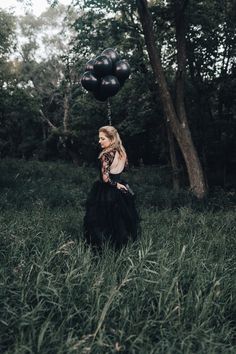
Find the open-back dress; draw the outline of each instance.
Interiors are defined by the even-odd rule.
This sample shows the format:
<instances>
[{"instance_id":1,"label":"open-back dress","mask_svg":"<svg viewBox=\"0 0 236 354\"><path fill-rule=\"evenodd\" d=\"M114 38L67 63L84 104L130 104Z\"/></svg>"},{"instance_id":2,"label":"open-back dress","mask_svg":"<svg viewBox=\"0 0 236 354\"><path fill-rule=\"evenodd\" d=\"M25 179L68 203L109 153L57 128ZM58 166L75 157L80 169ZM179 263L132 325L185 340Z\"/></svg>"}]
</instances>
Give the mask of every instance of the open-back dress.
<instances>
[{"instance_id":1,"label":"open-back dress","mask_svg":"<svg viewBox=\"0 0 236 354\"><path fill-rule=\"evenodd\" d=\"M121 175L124 169L128 164L126 156L120 157L118 151L113 150L103 154L100 160L100 179L94 183L86 201L86 210L84 220L84 234L87 241L93 246L100 248L105 241L110 241L116 248L126 244L129 239L135 240L137 238L137 234L139 219L134 200L134 196L132 193L123 191L116 187L117 182L123 184L128 183L122 179Z\"/></svg>"}]
</instances>

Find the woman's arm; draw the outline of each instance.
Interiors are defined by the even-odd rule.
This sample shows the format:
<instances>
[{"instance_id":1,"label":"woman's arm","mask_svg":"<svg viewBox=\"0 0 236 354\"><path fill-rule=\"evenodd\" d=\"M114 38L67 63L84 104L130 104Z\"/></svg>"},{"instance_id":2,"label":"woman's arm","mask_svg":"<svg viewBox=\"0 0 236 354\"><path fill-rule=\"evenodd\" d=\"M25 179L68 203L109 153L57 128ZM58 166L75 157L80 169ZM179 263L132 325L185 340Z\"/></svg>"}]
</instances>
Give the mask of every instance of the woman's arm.
<instances>
[{"instance_id":1,"label":"woman's arm","mask_svg":"<svg viewBox=\"0 0 236 354\"><path fill-rule=\"evenodd\" d=\"M114 159L115 155L115 154L112 150L111 152L103 154L103 155L101 158L101 170L102 178L103 182L110 184L110 185L118 188L119 189L123 189L127 190L127 189L124 185L117 182L111 180L110 177L110 167Z\"/></svg>"},{"instance_id":2,"label":"woman's arm","mask_svg":"<svg viewBox=\"0 0 236 354\"><path fill-rule=\"evenodd\" d=\"M110 167L114 159L115 154L113 153L115 152L110 152L102 155L101 160L101 172L102 178L104 182L109 184L115 187L117 186L117 182L112 181L110 178Z\"/></svg>"}]
</instances>

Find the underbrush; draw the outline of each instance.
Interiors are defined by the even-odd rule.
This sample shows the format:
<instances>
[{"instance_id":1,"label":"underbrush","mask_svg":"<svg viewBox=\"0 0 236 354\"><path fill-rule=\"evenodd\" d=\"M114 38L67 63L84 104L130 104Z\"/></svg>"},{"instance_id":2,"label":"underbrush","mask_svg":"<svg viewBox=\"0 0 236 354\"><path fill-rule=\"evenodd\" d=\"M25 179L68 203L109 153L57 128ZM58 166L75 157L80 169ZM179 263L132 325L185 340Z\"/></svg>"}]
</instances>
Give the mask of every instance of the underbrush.
<instances>
[{"instance_id":1,"label":"underbrush","mask_svg":"<svg viewBox=\"0 0 236 354\"><path fill-rule=\"evenodd\" d=\"M94 168L90 168L82 166L78 167L72 165L68 163L46 162L14 160L7 159L0 162L1 173L0 176L0 208L4 209L13 207L20 208L31 208L32 203L41 203L52 208L71 206L76 207L84 207L87 195L93 182L98 176L98 170ZM182 189L178 192L173 191L171 184L170 168L143 167L139 169L135 168L130 170L123 175L127 179L135 192L138 207L162 209L175 209L181 207L189 207L199 210L211 210L234 209L236 204L236 191L226 191L218 187L211 190L206 198L200 201L195 198L191 192L186 189Z\"/></svg>"},{"instance_id":2,"label":"underbrush","mask_svg":"<svg viewBox=\"0 0 236 354\"><path fill-rule=\"evenodd\" d=\"M138 240L116 253L107 243L101 253L94 253L83 240L82 225L86 195L97 174L96 170L83 167L76 168L68 164L29 162L1 160L0 195L0 253L0 352L10 354L40 353L44 354L65 353L139 353L146 354L235 353L235 321L236 315L235 292L235 237L236 225L234 203L234 195L216 191L200 204L185 191L181 191L179 195L171 192L168 180L155 167L127 172L126 176L136 193L136 201L141 218L142 233Z\"/></svg>"}]
</instances>

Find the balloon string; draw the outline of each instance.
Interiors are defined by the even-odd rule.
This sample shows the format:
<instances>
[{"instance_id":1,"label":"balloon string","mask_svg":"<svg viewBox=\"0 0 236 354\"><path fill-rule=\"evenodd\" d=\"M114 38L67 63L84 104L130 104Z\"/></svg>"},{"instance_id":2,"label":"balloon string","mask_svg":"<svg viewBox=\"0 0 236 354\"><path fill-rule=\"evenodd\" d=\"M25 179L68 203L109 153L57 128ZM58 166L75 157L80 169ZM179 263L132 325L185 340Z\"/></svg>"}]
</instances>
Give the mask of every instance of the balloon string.
<instances>
[{"instance_id":1,"label":"balloon string","mask_svg":"<svg viewBox=\"0 0 236 354\"><path fill-rule=\"evenodd\" d=\"M107 105L108 117L109 125L111 126L112 125L112 121L111 106L110 100L108 97Z\"/></svg>"}]
</instances>

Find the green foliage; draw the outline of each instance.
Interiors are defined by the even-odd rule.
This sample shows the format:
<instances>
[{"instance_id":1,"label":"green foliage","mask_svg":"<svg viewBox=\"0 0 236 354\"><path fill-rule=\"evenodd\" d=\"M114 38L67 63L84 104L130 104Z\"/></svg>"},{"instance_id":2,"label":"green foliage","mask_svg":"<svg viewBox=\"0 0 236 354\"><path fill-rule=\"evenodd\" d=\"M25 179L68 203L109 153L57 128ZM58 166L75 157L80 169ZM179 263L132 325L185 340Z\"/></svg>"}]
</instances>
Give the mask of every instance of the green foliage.
<instances>
[{"instance_id":1,"label":"green foliage","mask_svg":"<svg viewBox=\"0 0 236 354\"><path fill-rule=\"evenodd\" d=\"M235 39L235 23L232 19L230 13L235 13L233 2L210 0L205 3L190 1L186 9L187 56L186 103L193 138L206 172L206 176L210 185L217 184L230 187L234 185L230 172L235 170L235 164L233 154L236 142L232 140L235 133L235 100L226 98L231 96L230 92L234 92L234 53L231 49ZM74 26L77 36L74 41L74 51L78 56L85 55L87 60L97 55L103 48L111 46L116 48L131 61L132 74L129 82L112 101L113 115L113 122L120 130L127 146L132 163L137 164L141 159L146 163L167 163L169 159L163 116L158 95L158 87L153 78L148 61L139 21L137 15L135 2L89 0L83 3L77 2L79 8L83 11L76 21ZM176 45L174 25L173 1L151 1L150 7L153 17L158 45L161 50L162 60L169 86L174 98L176 69ZM86 104L87 116L92 117L94 104L89 95ZM89 119L80 113L79 122ZM88 127L88 135L94 131ZM182 161L178 156L179 164ZM228 90L230 84L232 89Z\"/></svg>"},{"instance_id":2,"label":"green foliage","mask_svg":"<svg viewBox=\"0 0 236 354\"><path fill-rule=\"evenodd\" d=\"M14 31L15 29L14 16L0 9L0 61L6 54L10 53L8 52L12 49L14 42Z\"/></svg>"},{"instance_id":3,"label":"green foliage","mask_svg":"<svg viewBox=\"0 0 236 354\"><path fill-rule=\"evenodd\" d=\"M172 197L168 192L170 185L169 172L153 168L135 170L127 176L137 192L139 210L142 222L142 235L136 242L116 253L108 244L100 255L93 252L83 241L82 230L85 197L97 172L90 168L76 168L68 164L28 162L13 160L3 160L0 164L1 213L0 220L1 247L0 268L1 283L0 288L0 352L9 354L38 353L50 354L63 353L153 353L187 354L234 353L236 348L233 340L235 333L235 287L234 276L235 256L234 252L235 212L231 203L224 209L221 201L228 198L224 193L210 200L206 208L198 210L188 202L173 208L168 204ZM149 188L156 188L157 183L159 190L157 197L166 192L166 208L156 207L153 201L145 199Z\"/></svg>"},{"instance_id":4,"label":"green foliage","mask_svg":"<svg viewBox=\"0 0 236 354\"><path fill-rule=\"evenodd\" d=\"M0 98L2 110L2 127L0 130L0 148L2 157L10 155L20 157L26 157L32 156L33 151L35 151L40 141L42 126L38 119L38 111L37 100L33 99L21 88L14 88L11 92L7 91L4 92L4 96Z\"/></svg>"},{"instance_id":5,"label":"green foliage","mask_svg":"<svg viewBox=\"0 0 236 354\"><path fill-rule=\"evenodd\" d=\"M191 2L188 9L189 23L188 39L189 45L194 48L194 55L191 48L189 54L194 56L196 71L200 71L199 73L203 80L211 79L213 80L223 74L231 72L234 56L233 48L235 40L235 6L234 2L223 0L219 1L213 0L209 0L203 3L201 2Z\"/></svg>"},{"instance_id":6,"label":"green foliage","mask_svg":"<svg viewBox=\"0 0 236 354\"><path fill-rule=\"evenodd\" d=\"M141 161L146 165L154 164L167 166L170 160L165 123L158 90L158 83L154 81L136 8L136 1L112 1L89 0L85 1L75 1L69 10L59 5L50 9L37 18L31 15L24 16L18 21L25 44L20 49L21 56L14 60L6 56L14 44L14 31L16 19L5 12L0 13L0 32L3 56L0 62L0 156L46 159L54 159L72 160L80 165L96 161L98 151L97 142L97 128L108 123L106 103L96 101L91 95L81 88L80 81L86 61L97 56L104 48L113 47L130 63L132 72L130 78L116 96L111 99L112 122L119 130L128 152L131 165L139 165ZM233 45L235 41L235 7L234 2L223 0L209 0L205 1L189 1L186 9L187 49L186 106L194 142L204 167L209 186L218 185L229 188L234 186L235 159L233 155L235 148L235 70ZM173 97L175 90L176 60L173 1L148 1L153 16L155 33L162 59L166 77ZM47 57L38 57L39 35L40 33ZM62 23L61 32L48 36L47 30ZM65 98L68 98L68 128L64 128ZM177 151L178 163L182 163L179 151ZM49 126L48 121L55 125L55 130ZM48 120L43 119L40 109Z\"/></svg>"}]
</instances>

